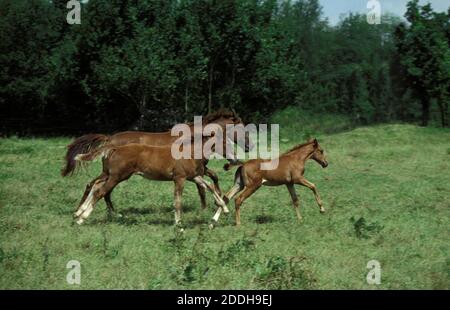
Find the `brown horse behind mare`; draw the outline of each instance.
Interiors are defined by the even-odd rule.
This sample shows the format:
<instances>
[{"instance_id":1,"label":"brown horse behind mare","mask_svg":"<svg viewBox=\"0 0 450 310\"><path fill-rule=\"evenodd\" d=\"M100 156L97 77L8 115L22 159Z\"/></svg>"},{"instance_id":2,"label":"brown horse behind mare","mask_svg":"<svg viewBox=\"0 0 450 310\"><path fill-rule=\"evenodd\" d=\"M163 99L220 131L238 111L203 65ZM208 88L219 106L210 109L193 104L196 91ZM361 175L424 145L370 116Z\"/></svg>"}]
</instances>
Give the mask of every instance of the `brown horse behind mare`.
<instances>
[{"instance_id":1,"label":"brown horse behind mare","mask_svg":"<svg viewBox=\"0 0 450 310\"><path fill-rule=\"evenodd\" d=\"M211 154L203 154L205 158L199 159L174 159L172 155L172 151L170 146L151 146L133 143L121 146L113 146L107 145L86 154L82 154L77 156L76 160L83 161L90 161L101 155L103 160L103 171L101 175L94 179L86 190L74 216L78 224L82 224L87 217L91 214L98 200L104 198L109 209L113 209L112 203L110 197L112 190L121 182L128 179L133 175L140 175L150 180L167 181L173 181L175 185L175 223L180 225L181 217L181 198L184 186L185 180L193 182L204 189L208 188L213 194L218 207L228 214L228 210L220 195L213 186L203 179L205 172L205 160Z\"/></svg>"},{"instance_id":2,"label":"brown horse behind mare","mask_svg":"<svg viewBox=\"0 0 450 310\"><path fill-rule=\"evenodd\" d=\"M286 185L289 192L299 221L302 219L299 208L299 200L295 191L294 185L298 184L306 187L313 191L321 213L325 212L321 199L315 185L307 180L303 176L305 169L305 162L310 159L316 160L323 168L329 166L323 150L316 139L312 139L306 143L297 145L279 157L278 166L272 170L261 170L261 164L270 161L260 159L250 160L239 166L235 174L235 183L228 193L223 197L226 203L240 192L243 192L235 199L236 221L236 225L240 227L240 208L243 202L259 189L262 185L269 186L273 186ZM216 222L222 210L218 210L214 218ZM229 168L229 165L224 168Z\"/></svg>"},{"instance_id":3,"label":"brown horse behind mare","mask_svg":"<svg viewBox=\"0 0 450 310\"><path fill-rule=\"evenodd\" d=\"M78 162L74 159L77 155L86 153L99 148L105 145L114 146L118 146L132 143L136 143L157 146L164 146L171 145L179 137L170 135L172 131L168 130L163 132L152 132L130 131L120 132L110 136L101 134L88 134L75 139L71 144L67 146L67 151L65 157L65 165L61 171L62 176L71 176L78 166ZM220 126L224 134L227 134L226 129L226 125L230 124L239 125L244 125L243 121L234 111L230 111L225 109L222 109L204 116L202 120L202 127L213 123ZM247 150L253 147L248 135L245 136L245 149ZM188 123L191 130L191 134L194 134L194 123Z\"/></svg>"},{"instance_id":4,"label":"brown horse behind mare","mask_svg":"<svg viewBox=\"0 0 450 310\"><path fill-rule=\"evenodd\" d=\"M132 131L120 132L110 136L99 134L90 134L82 136L76 139L67 147L67 151L65 157L65 165L61 172L62 176L72 175L78 166L79 162L75 160L76 156L97 150L104 146L119 146L132 143L136 143L154 146L169 146L179 138L176 136L172 136L170 130L163 132L146 132ZM238 125L244 125L242 119L233 111L222 109L204 116L202 120L202 128L209 124L216 124L220 126L224 135L227 136L226 127L231 124ZM213 180L216 190L221 194L220 187L218 181L218 177L216 173L206 167L207 161L205 161L205 174ZM205 191L204 187L197 185L197 189L200 197L202 208L206 208ZM246 132L244 144L244 149L247 151L254 146ZM194 133L194 123L188 123L192 136ZM241 143L235 133L232 140L236 143ZM90 184L87 184L86 191L90 191ZM113 204L107 204L109 211L114 211L109 207ZM230 160L232 163L237 161Z\"/></svg>"}]
</instances>

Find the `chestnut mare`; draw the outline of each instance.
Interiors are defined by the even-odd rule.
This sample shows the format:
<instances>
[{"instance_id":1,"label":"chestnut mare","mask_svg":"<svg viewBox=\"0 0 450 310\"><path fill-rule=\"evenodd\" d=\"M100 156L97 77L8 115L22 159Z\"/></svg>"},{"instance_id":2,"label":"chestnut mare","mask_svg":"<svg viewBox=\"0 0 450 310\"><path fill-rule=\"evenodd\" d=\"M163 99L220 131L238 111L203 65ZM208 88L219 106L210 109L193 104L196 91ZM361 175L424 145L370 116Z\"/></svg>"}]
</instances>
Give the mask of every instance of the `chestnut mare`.
<instances>
[{"instance_id":1,"label":"chestnut mare","mask_svg":"<svg viewBox=\"0 0 450 310\"><path fill-rule=\"evenodd\" d=\"M205 162L210 154L203 154L203 159L174 159L171 152L171 146L152 146L133 143L120 146L105 145L86 154L81 154L76 156L75 160L80 161L90 161L101 155L103 164L103 171L101 175L94 179L86 190L82 199L74 215L77 223L82 224L87 217L91 214L96 204L100 199L104 198L109 209L113 211L113 208L110 196L115 186L134 175L140 175L147 179L161 181L173 181L175 185L175 225L180 224L181 218L181 198L185 181L191 181L203 189L207 188L213 193L216 203L225 213L229 212L221 196L212 185L202 178L205 173ZM202 140L211 139L211 137L203 137ZM191 158L194 158L194 152L191 146L192 152ZM194 143L194 138L191 139L191 145ZM216 147L213 146L213 153Z\"/></svg>"},{"instance_id":2,"label":"chestnut mare","mask_svg":"<svg viewBox=\"0 0 450 310\"><path fill-rule=\"evenodd\" d=\"M234 185L224 197L224 201L228 204L229 201L240 192L243 192L235 199L236 221L236 225L240 227L240 208L243 202L248 198L263 185L268 186L273 186L286 185L289 192L299 221L302 219L299 208L299 201L294 186L296 184L302 185L312 190L314 194L321 213L325 212L321 199L315 185L307 180L303 176L305 169L305 162L310 159L316 160L323 168L328 166L323 150L316 139L312 139L306 143L297 145L280 156L277 168L272 170L261 170L261 163L269 161L260 159L250 160L239 166L238 170L236 171ZM218 220L221 210L218 209L214 218ZM226 165L225 169L230 166Z\"/></svg>"},{"instance_id":3,"label":"chestnut mare","mask_svg":"<svg viewBox=\"0 0 450 310\"><path fill-rule=\"evenodd\" d=\"M75 170L79 167L79 162L74 159L78 154L84 154L90 151L96 150L106 145L111 146L119 146L132 143L136 143L154 146L167 146L172 144L179 137L171 135L171 130L163 132L148 132L130 131L120 132L110 136L99 134L90 134L82 136L74 140L71 144L67 146L67 151L65 157L65 166L61 172L62 176L72 175ZM228 133L226 131L226 125L230 124L239 125L244 125L242 119L233 111L222 109L204 116L202 126L214 123L220 126L225 137ZM214 171L206 167L207 161L205 161L205 174L212 179L217 191L221 193L217 175ZM197 185L197 189L201 200L201 204L202 208L206 208L206 202L204 198L205 194L205 189L201 186ZM244 149L247 151L254 146L246 132ZM188 123L192 136L194 133L194 123ZM89 183L86 188L86 192L91 189ZM111 204L107 204L109 211L113 211L109 206ZM235 135L234 140L237 144L237 135ZM236 160L228 159L233 163L237 162Z\"/></svg>"}]
</instances>

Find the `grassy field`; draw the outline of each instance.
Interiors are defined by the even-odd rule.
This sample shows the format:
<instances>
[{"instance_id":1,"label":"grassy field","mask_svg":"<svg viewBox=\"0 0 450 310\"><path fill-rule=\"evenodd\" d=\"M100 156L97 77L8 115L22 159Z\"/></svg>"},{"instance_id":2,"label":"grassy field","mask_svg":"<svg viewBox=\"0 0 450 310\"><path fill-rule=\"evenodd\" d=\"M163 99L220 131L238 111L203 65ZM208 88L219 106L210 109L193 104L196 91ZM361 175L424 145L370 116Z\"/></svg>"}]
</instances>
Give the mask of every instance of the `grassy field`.
<instances>
[{"instance_id":1,"label":"grassy field","mask_svg":"<svg viewBox=\"0 0 450 310\"><path fill-rule=\"evenodd\" d=\"M186 230L183 235L173 228L173 183L149 182L137 176L119 185L112 197L116 207L123 216L108 218L104 202L100 202L88 221L82 226L72 224L72 213L82 195L86 183L98 174L101 165L97 161L86 170L71 178L62 178L59 173L68 138L36 139L0 139L0 289L83 289L106 288L165 289L267 289L448 289L450 285L450 253L449 249L450 223L450 130L435 128L425 128L402 124L352 128L345 119L324 116L316 118L291 109L276 115L273 120L281 123L282 150L304 141L310 135L316 135L327 153L330 166L325 170L312 161L307 164L306 177L317 185L328 212L321 215L311 192L304 188L298 188L304 220L300 225L296 220L287 189L283 187L261 189L242 206L242 225L241 229L234 228L234 212L221 218L221 224L213 231L208 230L207 224L213 213L213 199L208 195L209 209L201 211L195 185L189 184L185 188L183 218ZM366 284L367 262L373 259L381 262L381 284L377 286ZM66 263L77 259L81 264L81 285L68 285ZM222 189L231 187L233 172L222 171L223 160L210 165L219 173Z\"/></svg>"}]
</instances>

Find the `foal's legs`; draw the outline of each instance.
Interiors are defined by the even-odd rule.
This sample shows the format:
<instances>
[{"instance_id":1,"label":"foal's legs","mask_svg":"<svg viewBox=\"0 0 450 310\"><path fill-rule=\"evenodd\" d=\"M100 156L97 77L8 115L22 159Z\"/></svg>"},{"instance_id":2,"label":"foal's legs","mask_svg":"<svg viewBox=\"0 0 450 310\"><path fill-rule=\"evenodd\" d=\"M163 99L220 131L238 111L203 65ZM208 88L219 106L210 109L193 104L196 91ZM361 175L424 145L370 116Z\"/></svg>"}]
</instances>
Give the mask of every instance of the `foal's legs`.
<instances>
[{"instance_id":1,"label":"foal's legs","mask_svg":"<svg viewBox=\"0 0 450 310\"><path fill-rule=\"evenodd\" d=\"M174 194L175 198L175 224L177 225L181 224L181 211L182 207L181 200L182 194L184 187L185 179L183 178L178 178L174 180L175 186L175 190Z\"/></svg>"},{"instance_id":2,"label":"foal's legs","mask_svg":"<svg viewBox=\"0 0 450 310\"><path fill-rule=\"evenodd\" d=\"M307 180L303 177L301 177L296 183L306 187L313 191L316 201L320 208L320 212L323 213L325 213L325 209L324 209L322 201L318 192L315 185Z\"/></svg>"},{"instance_id":3,"label":"foal's legs","mask_svg":"<svg viewBox=\"0 0 450 310\"><path fill-rule=\"evenodd\" d=\"M228 204L231 199L237 194L244 189L244 184L242 180L240 173L235 179L234 184L230 190L225 194L223 198L226 204Z\"/></svg>"},{"instance_id":4,"label":"foal's legs","mask_svg":"<svg viewBox=\"0 0 450 310\"><path fill-rule=\"evenodd\" d=\"M243 190L243 186L241 184L237 183L235 183L229 191L224 195L223 200L228 204L231 199L237 194L241 191Z\"/></svg>"},{"instance_id":5,"label":"foal's legs","mask_svg":"<svg viewBox=\"0 0 450 310\"><path fill-rule=\"evenodd\" d=\"M237 181L233 186L223 197L225 204L228 204L229 201L244 188L240 181ZM213 217L213 220L216 224L217 223L221 214L222 210L222 208L217 208L216 212ZM208 226L211 228L215 227L214 226L214 223L212 223Z\"/></svg>"},{"instance_id":6,"label":"foal's legs","mask_svg":"<svg viewBox=\"0 0 450 310\"><path fill-rule=\"evenodd\" d=\"M236 215L235 213L236 219L236 226L240 227L241 222L240 221L240 207L244 201L245 200L249 197L257 190L261 187L262 183L257 183L259 184L252 184L247 186L242 192L235 200L235 207Z\"/></svg>"},{"instance_id":7,"label":"foal's legs","mask_svg":"<svg viewBox=\"0 0 450 310\"><path fill-rule=\"evenodd\" d=\"M302 219L302 218L299 207L299 201L293 184L286 184L287 187L291 197L294 208L295 209L298 220L301 221Z\"/></svg>"}]
</instances>

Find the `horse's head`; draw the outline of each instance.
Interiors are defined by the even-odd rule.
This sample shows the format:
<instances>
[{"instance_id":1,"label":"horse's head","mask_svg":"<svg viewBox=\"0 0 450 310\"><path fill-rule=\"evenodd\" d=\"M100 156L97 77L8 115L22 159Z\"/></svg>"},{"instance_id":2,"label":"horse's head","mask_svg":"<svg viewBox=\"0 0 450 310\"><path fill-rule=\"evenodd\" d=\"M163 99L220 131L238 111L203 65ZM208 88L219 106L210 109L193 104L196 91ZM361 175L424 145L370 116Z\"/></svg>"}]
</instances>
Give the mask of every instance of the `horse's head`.
<instances>
[{"instance_id":1,"label":"horse's head","mask_svg":"<svg viewBox=\"0 0 450 310\"><path fill-rule=\"evenodd\" d=\"M254 143L251 141L249 132L244 130L245 124L241 118L237 114L234 110L228 110L222 109L208 115L204 118L205 124L214 123L220 126L227 137L229 137L233 143L237 144L245 150L246 153L253 149ZM227 131L231 124L234 129L231 133Z\"/></svg>"},{"instance_id":2,"label":"horse's head","mask_svg":"<svg viewBox=\"0 0 450 310\"><path fill-rule=\"evenodd\" d=\"M310 141L313 144L314 150L311 157L314 160L318 163L324 168L326 168L328 165L325 154L323 149L319 144L317 140L318 139L314 139Z\"/></svg>"}]
</instances>

